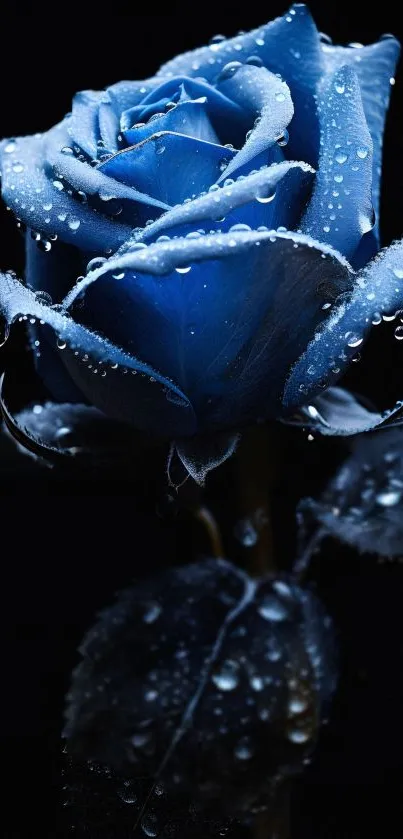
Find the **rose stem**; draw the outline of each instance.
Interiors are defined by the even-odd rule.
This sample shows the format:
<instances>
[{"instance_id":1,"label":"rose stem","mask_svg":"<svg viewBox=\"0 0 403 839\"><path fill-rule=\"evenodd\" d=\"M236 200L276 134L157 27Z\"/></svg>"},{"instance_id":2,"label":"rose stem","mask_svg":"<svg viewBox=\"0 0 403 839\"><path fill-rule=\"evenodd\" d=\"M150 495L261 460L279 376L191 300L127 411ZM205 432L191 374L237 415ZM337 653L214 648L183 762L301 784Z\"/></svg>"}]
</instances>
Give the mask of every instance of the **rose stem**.
<instances>
[{"instance_id":1,"label":"rose stem","mask_svg":"<svg viewBox=\"0 0 403 839\"><path fill-rule=\"evenodd\" d=\"M255 543L248 546L244 545L243 552L246 567L251 576L258 577L276 573L272 527L271 497L275 475L276 459L275 433L266 423L249 429L243 434L235 456L236 481L239 513L242 520L250 523L256 532L257 538ZM271 808L257 815L252 830L252 839L290 839L289 814L289 796L284 781Z\"/></svg>"}]
</instances>

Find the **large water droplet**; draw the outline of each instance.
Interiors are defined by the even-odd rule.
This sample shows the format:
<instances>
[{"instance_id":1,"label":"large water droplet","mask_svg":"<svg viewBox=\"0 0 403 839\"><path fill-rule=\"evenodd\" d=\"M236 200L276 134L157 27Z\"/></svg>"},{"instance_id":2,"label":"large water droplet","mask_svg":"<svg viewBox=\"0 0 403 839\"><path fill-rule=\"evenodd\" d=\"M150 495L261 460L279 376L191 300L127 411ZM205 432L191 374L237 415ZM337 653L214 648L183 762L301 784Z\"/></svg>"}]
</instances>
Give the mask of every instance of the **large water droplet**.
<instances>
[{"instance_id":1,"label":"large water droplet","mask_svg":"<svg viewBox=\"0 0 403 839\"><path fill-rule=\"evenodd\" d=\"M242 66L243 66L241 62L237 61L233 61L226 64L223 68L218 77L217 82L222 82L233 77Z\"/></svg>"},{"instance_id":2,"label":"large water droplet","mask_svg":"<svg viewBox=\"0 0 403 839\"><path fill-rule=\"evenodd\" d=\"M14 172L18 174L23 172L24 170L24 166L20 163L15 163L12 167L13 172Z\"/></svg>"},{"instance_id":3,"label":"large water droplet","mask_svg":"<svg viewBox=\"0 0 403 839\"><path fill-rule=\"evenodd\" d=\"M191 266L182 266L180 267L175 267L175 271L180 274L187 274L191 270Z\"/></svg>"},{"instance_id":4,"label":"large water droplet","mask_svg":"<svg viewBox=\"0 0 403 839\"><path fill-rule=\"evenodd\" d=\"M285 101L286 98L284 93L282 92L277 92L275 95L275 97L276 101L280 103Z\"/></svg>"},{"instance_id":5,"label":"large water droplet","mask_svg":"<svg viewBox=\"0 0 403 839\"><path fill-rule=\"evenodd\" d=\"M239 742L235 748L234 753L236 758L240 760L249 760L253 756L253 752L249 740L246 738L242 738Z\"/></svg>"},{"instance_id":6,"label":"large water droplet","mask_svg":"<svg viewBox=\"0 0 403 839\"><path fill-rule=\"evenodd\" d=\"M335 89L338 94L343 94L345 91L345 85L340 82L335 82Z\"/></svg>"},{"instance_id":7,"label":"large water droplet","mask_svg":"<svg viewBox=\"0 0 403 839\"><path fill-rule=\"evenodd\" d=\"M289 133L287 129L284 129L282 135L278 138L277 143L280 147L283 147L287 145L289 141Z\"/></svg>"},{"instance_id":8,"label":"large water droplet","mask_svg":"<svg viewBox=\"0 0 403 839\"><path fill-rule=\"evenodd\" d=\"M159 603L156 602L149 604L147 611L143 616L143 621L149 624L155 622L160 615L162 610Z\"/></svg>"},{"instance_id":9,"label":"large water droplet","mask_svg":"<svg viewBox=\"0 0 403 839\"><path fill-rule=\"evenodd\" d=\"M89 261L87 265L86 272L88 273L92 271L96 270L102 266L107 261L105 257L95 257Z\"/></svg>"},{"instance_id":10,"label":"large water droplet","mask_svg":"<svg viewBox=\"0 0 403 839\"><path fill-rule=\"evenodd\" d=\"M133 789L133 781L128 780L123 782L122 788L118 790L118 795L122 801L128 804L135 804L137 800L137 795Z\"/></svg>"},{"instance_id":11,"label":"large water droplet","mask_svg":"<svg viewBox=\"0 0 403 839\"><path fill-rule=\"evenodd\" d=\"M363 337L355 333L351 332L347 332L345 336L347 340L347 345L352 348L353 348L357 347L361 345L363 341Z\"/></svg>"},{"instance_id":12,"label":"large water droplet","mask_svg":"<svg viewBox=\"0 0 403 839\"><path fill-rule=\"evenodd\" d=\"M380 506L389 507L394 506L399 503L403 493L392 490L386 490L381 492L376 495L376 501Z\"/></svg>"},{"instance_id":13,"label":"large water droplet","mask_svg":"<svg viewBox=\"0 0 403 839\"><path fill-rule=\"evenodd\" d=\"M158 827L157 820L156 816L152 813L148 813L143 817L141 824L142 829L144 833L147 837L158 837Z\"/></svg>"},{"instance_id":14,"label":"large water droplet","mask_svg":"<svg viewBox=\"0 0 403 839\"><path fill-rule=\"evenodd\" d=\"M348 155L344 152L342 151L338 151L335 156L335 161L341 165L345 163L348 159Z\"/></svg>"},{"instance_id":15,"label":"large water droplet","mask_svg":"<svg viewBox=\"0 0 403 839\"><path fill-rule=\"evenodd\" d=\"M403 326L401 325L400 325L396 327L394 334L396 339L400 341L401 340L403 340Z\"/></svg>"},{"instance_id":16,"label":"large water droplet","mask_svg":"<svg viewBox=\"0 0 403 839\"><path fill-rule=\"evenodd\" d=\"M295 696L290 698L288 705L288 709L291 715L299 714L306 710L308 704L305 698L301 696Z\"/></svg>"},{"instance_id":17,"label":"large water droplet","mask_svg":"<svg viewBox=\"0 0 403 839\"><path fill-rule=\"evenodd\" d=\"M260 203L264 204L269 203L274 200L276 194L276 190L272 186L266 185L261 185L258 189L256 195L256 200Z\"/></svg>"},{"instance_id":18,"label":"large water droplet","mask_svg":"<svg viewBox=\"0 0 403 839\"><path fill-rule=\"evenodd\" d=\"M10 153L14 152L16 147L16 143L14 141L10 141L5 145L4 149L5 153Z\"/></svg>"},{"instance_id":19,"label":"large water droplet","mask_svg":"<svg viewBox=\"0 0 403 839\"><path fill-rule=\"evenodd\" d=\"M288 616L288 611L283 603L281 603L274 595L267 595L259 606L258 609L259 614L266 620L278 622L285 620Z\"/></svg>"},{"instance_id":20,"label":"large water droplet","mask_svg":"<svg viewBox=\"0 0 403 839\"><path fill-rule=\"evenodd\" d=\"M231 691L237 687L239 683L239 666L237 662L227 660L222 665L220 669L212 674L211 678L214 683L220 690L227 691Z\"/></svg>"},{"instance_id":21,"label":"large water droplet","mask_svg":"<svg viewBox=\"0 0 403 839\"><path fill-rule=\"evenodd\" d=\"M301 744L306 743L310 739L310 735L308 731L301 730L297 729L291 729L288 733L288 739L292 742L296 744Z\"/></svg>"},{"instance_id":22,"label":"large water droplet","mask_svg":"<svg viewBox=\"0 0 403 839\"><path fill-rule=\"evenodd\" d=\"M393 274L394 274L396 278L400 280L403 279L403 268L394 268L393 270Z\"/></svg>"}]
</instances>

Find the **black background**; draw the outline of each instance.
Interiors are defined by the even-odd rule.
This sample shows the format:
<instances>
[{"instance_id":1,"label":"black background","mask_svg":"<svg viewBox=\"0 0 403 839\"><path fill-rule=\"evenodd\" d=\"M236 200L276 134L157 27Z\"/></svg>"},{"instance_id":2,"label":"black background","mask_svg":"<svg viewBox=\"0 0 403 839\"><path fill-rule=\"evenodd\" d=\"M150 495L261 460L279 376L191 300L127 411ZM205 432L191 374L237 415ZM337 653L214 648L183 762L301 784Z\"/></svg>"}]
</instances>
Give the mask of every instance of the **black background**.
<instances>
[{"instance_id":1,"label":"black background","mask_svg":"<svg viewBox=\"0 0 403 839\"><path fill-rule=\"evenodd\" d=\"M61 835L60 816L52 802L57 799L59 738L63 698L78 642L99 608L109 603L115 590L138 577L179 558L195 558L195 532L186 520L155 517L155 501L164 496L163 457L129 475L120 473L104 478L82 475L73 477L42 469L15 451L12 443L3 439L0 471L3 575L3 727L6 773L15 802L3 823L7 839L38 834L51 837ZM341 685L328 729L324 732L315 762L296 786L293 798L293 839L343 839L402 836L403 566L398 562L379 565L375 557L357 555L328 542L313 570L323 597L338 626L342 653ZM13 136L45 130L69 112L72 95L79 89L99 88L123 78L144 78L153 74L161 63L180 52L205 43L218 32L228 35L257 26L286 10L286 3L274 2L263 5L251 0L240 4L167 3L164 13L115 15L95 4L60 4L3 19L0 58L1 77L0 136ZM310 4L319 29L330 34L335 43L371 42L387 31L403 39L397 4L387 2L365 6L356 2L317 2ZM403 77L398 73L386 130L381 225L384 244L403 235ZM298 443L286 446L282 474L278 475L275 492L278 534L287 525L292 499L300 492L317 492L324 475L323 461L334 456L334 444ZM22 241L9 214L2 210L0 266L22 270ZM382 353L376 345L360 373L384 399L389 363L387 348ZM213 478L212 501L220 506L221 484Z\"/></svg>"}]
</instances>

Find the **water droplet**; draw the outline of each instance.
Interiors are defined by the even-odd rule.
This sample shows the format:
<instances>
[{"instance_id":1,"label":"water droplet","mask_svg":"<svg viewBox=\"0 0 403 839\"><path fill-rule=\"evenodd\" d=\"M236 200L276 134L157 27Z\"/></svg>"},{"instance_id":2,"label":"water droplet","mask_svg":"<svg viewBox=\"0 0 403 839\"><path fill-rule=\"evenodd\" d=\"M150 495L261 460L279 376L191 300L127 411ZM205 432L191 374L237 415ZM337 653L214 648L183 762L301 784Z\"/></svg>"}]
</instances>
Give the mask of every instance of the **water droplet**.
<instances>
[{"instance_id":1,"label":"water droplet","mask_svg":"<svg viewBox=\"0 0 403 839\"><path fill-rule=\"evenodd\" d=\"M180 266L176 267L175 266L175 271L180 274L187 274L191 270L191 266L184 266L178 267Z\"/></svg>"},{"instance_id":2,"label":"water droplet","mask_svg":"<svg viewBox=\"0 0 403 839\"><path fill-rule=\"evenodd\" d=\"M117 273L113 273L112 276L114 279L119 280L123 279L125 275L125 272L124 271Z\"/></svg>"},{"instance_id":3,"label":"water droplet","mask_svg":"<svg viewBox=\"0 0 403 839\"><path fill-rule=\"evenodd\" d=\"M158 837L158 828L157 819L155 815L151 813L147 813L143 818L141 824L142 829L144 833L147 837Z\"/></svg>"},{"instance_id":4,"label":"water droplet","mask_svg":"<svg viewBox=\"0 0 403 839\"><path fill-rule=\"evenodd\" d=\"M310 739L310 735L308 731L293 729L288 732L288 739L292 742L296 744L301 744L306 743Z\"/></svg>"},{"instance_id":5,"label":"water droplet","mask_svg":"<svg viewBox=\"0 0 403 839\"><path fill-rule=\"evenodd\" d=\"M234 753L236 758L240 760L249 760L253 756L253 752L249 741L246 737L239 741L239 742L235 748Z\"/></svg>"},{"instance_id":6,"label":"water droplet","mask_svg":"<svg viewBox=\"0 0 403 839\"><path fill-rule=\"evenodd\" d=\"M289 141L289 133L287 129L284 129L283 134L278 138L277 143L280 147L283 147L287 145Z\"/></svg>"},{"instance_id":7,"label":"water droplet","mask_svg":"<svg viewBox=\"0 0 403 839\"><path fill-rule=\"evenodd\" d=\"M81 223L80 220L75 217L70 217L68 221L68 226L72 231L76 231L79 227Z\"/></svg>"},{"instance_id":8,"label":"water droplet","mask_svg":"<svg viewBox=\"0 0 403 839\"><path fill-rule=\"evenodd\" d=\"M241 544L245 547L252 547L257 543L258 539L258 534L255 528L252 523L249 519L245 519L240 521L235 525L234 532L235 536Z\"/></svg>"},{"instance_id":9,"label":"water droplet","mask_svg":"<svg viewBox=\"0 0 403 839\"><path fill-rule=\"evenodd\" d=\"M276 194L276 190L271 186L267 185L263 185L258 188L256 195L256 200L260 203L264 204L269 203L274 200Z\"/></svg>"},{"instance_id":10,"label":"water droplet","mask_svg":"<svg viewBox=\"0 0 403 839\"><path fill-rule=\"evenodd\" d=\"M363 337L358 335L358 334L352 332L348 332L344 335L347 340L347 345L352 348L353 348L357 347L361 345L363 341Z\"/></svg>"},{"instance_id":11,"label":"water droplet","mask_svg":"<svg viewBox=\"0 0 403 839\"><path fill-rule=\"evenodd\" d=\"M24 171L24 166L20 163L15 163L12 167L13 172L17 173L18 174Z\"/></svg>"},{"instance_id":12,"label":"water droplet","mask_svg":"<svg viewBox=\"0 0 403 839\"><path fill-rule=\"evenodd\" d=\"M250 55L246 60L246 64L250 64L249 65L261 67L263 63L262 59L258 56L254 55Z\"/></svg>"},{"instance_id":13,"label":"water droplet","mask_svg":"<svg viewBox=\"0 0 403 839\"><path fill-rule=\"evenodd\" d=\"M345 91L345 85L339 82L335 82L335 89L338 94L343 94Z\"/></svg>"},{"instance_id":14,"label":"water droplet","mask_svg":"<svg viewBox=\"0 0 403 839\"><path fill-rule=\"evenodd\" d=\"M124 781L122 788L118 790L118 795L122 801L128 804L135 804L138 797L132 789L133 783L132 781Z\"/></svg>"},{"instance_id":15,"label":"water droplet","mask_svg":"<svg viewBox=\"0 0 403 839\"><path fill-rule=\"evenodd\" d=\"M210 39L209 46L213 48L214 48L214 46L217 48L219 44L226 40L225 36L221 34L217 34Z\"/></svg>"},{"instance_id":16,"label":"water droplet","mask_svg":"<svg viewBox=\"0 0 403 839\"><path fill-rule=\"evenodd\" d=\"M288 705L289 712L292 714L299 714L306 710L308 704L305 698L301 696L295 696L290 698Z\"/></svg>"},{"instance_id":17,"label":"water droplet","mask_svg":"<svg viewBox=\"0 0 403 839\"><path fill-rule=\"evenodd\" d=\"M403 269L401 268L394 268L393 271L394 276L398 279L400 280L403 279Z\"/></svg>"},{"instance_id":18,"label":"water droplet","mask_svg":"<svg viewBox=\"0 0 403 839\"><path fill-rule=\"evenodd\" d=\"M143 620L148 624L154 623L160 615L162 611L161 607L159 603L156 602L149 604L148 608L146 612L143 616Z\"/></svg>"},{"instance_id":19,"label":"water droplet","mask_svg":"<svg viewBox=\"0 0 403 839\"><path fill-rule=\"evenodd\" d=\"M275 98L277 102L284 102L286 98L284 93L280 92L279 92L275 94Z\"/></svg>"},{"instance_id":20,"label":"water droplet","mask_svg":"<svg viewBox=\"0 0 403 839\"><path fill-rule=\"evenodd\" d=\"M372 317L372 322L371 320L372 325L376 326L380 324L382 321L382 317L381 313L377 312L375 312Z\"/></svg>"},{"instance_id":21,"label":"water droplet","mask_svg":"<svg viewBox=\"0 0 403 839\"><path fill-rule=\"evenodd\" d=\"M360 146L359 148L358 146L356 153L359 159L365 159L368 155L368 148L364 147L365 146Z\"/></svg>"},{"instance_id":22,"label":"water droplet","mask_svg":"<svg viewBox=\"0 0 403 839\"><path fill-rule=\"evenodd\" d=\"M229 228L229 232L249 232L251 231L251 227L247 224L242 223L238 223L233 225Z\"/></svg>"},{"instance_id":23,"label":"water droplet","mask_svg":"<svg viewBox=\"0 0 403 839\"><path fill-rule=\"evenodd\" d=\"M259 614L266 620L278 622L285 620L288 616L288 611L283 603L281 603L274 595L267 595L259 606L258 609Z\"/></svg>"},{"instance_id":24,"label":"water droplet","mask_svg":"<svg viewBox=\"0 0 403 839\"><path fill-rule=\"evenodd\" d=\"M403 326L401 325L400 325L396 327L394 334L396 339L400 341L401 340L403 340Z\"/></svg>"},{"instance_id":25,"label":"water droplet","mask_svg":"<svg viewBox=\"0 0 403 839\"><path fill-rule=\"evenodd\" d=\"M257 45L258 46L263 46L265 42L263 38L261 37L257 37L255 40L255 42Z\"/></svg>"},{"instance_id":26,"label":"water droplet","mask_svg":"<svg viewBox=\"0 0 403 839\"><path fill-rule=\"evenodd\" d=\"M387 507L396 506L394 505L398 504L402 496L403 493L392 490L386 490L381 492L376 495L376 501L380 506Z\"/></svg>"},{"instance_id":27,"label":"water droplet","mask_svg":"<svg viewBox=\"0 0 403 839\"><path fill-rule=\"evenodd\" d=\"M151 689L151 690L146 691L144 697L147 702L151 702L155 700L158 696L158 692L155 690Z\"/></svg>"},{"instance_id":28,"label":"water droplet","mask_svg":"<svg viewBox=\"0 0 403 839\"><path fill-rule=\"evenodd\" d=\"M72 148L68 146L65 146L61 148L61 153L65 154L66 155L73 155L74 153L74 152Z\"/></svg>"},{"instance_id":29,"label":"water droplet","mask_svg":"<svg viewBox=\"0 0 403 839\"><path fill-rule=\"evenodd\" d=\"M105 262L107 261L105 257L95 257L89 261L87 265L86 272L88 273L92 271L96 270L104 265Z\"/></svg>"},{"instance_id":30,"label":"water droplet","mask_svg":"<svg viewBox=\"0 0 403 839\"><path fill-rule=\"evenodd\" d=\"M236 74L239 68L243 66L241 62L237 61L233 61L226 64L223 68L218 77L217 82L219 83L231 78Z\"/></svg>"},{"instance_id":31,"label":"water droplet","mask_svg":"<svg viewBox=\"0 0 403 839\"><path fill-rule=\"evenodd\" d=\"M59 350L63 350L66 348L67 344L63 337L59 337L57 340L57 347Z\"/></svg>"},{"instance_id":32,"label":"water droplet","mask_svg":"<svg viewBox=\"0 0 403 839\"><path fill-rule=\"evenodd\" d=\"M2 347L6 342L9 336L10 332L10 327L9 323L2 318L0 322L0 347Z\"/></svg>"},{"instance_id":33,"label":"water droplet","mask_svg":"<svg viewBox=\"0 0 403 839\"><path fill-rule=\"evenodd\" d=\"M62 426L56 430L55 435L55 439L61 439L71 434L72 430L70 427L66 426Z\"/></svg>"},{"instance_id":34,"label":"water droplet","mask_svg":"<svg viewBox=\"0 0 403 839\"><path fill-rule=\"evenodd\" d=\"M220 670L213 673L211 679L218 688L223 691L232 691L239 685L239 666L237 662L227 660L227 661L223 663Z\"/></svg>"},{"instance_id":35,"label":"water droplet","mask_svg":"<svg viewBox=\"0 0 403 839\"><path fill-rule=\"evenodd\" d=\"M390 77L389 82L391 86L394 86L395 85L395 81L396 81L394 77Z\"/></svg>"},{"instance_id":36,"label":"water droplet","mask_svg":"<svg viewBox=\"0 0 403 839\"><path fill-rule=\"evenodd\" d=\"M336 153L335 158L336 162L342 165L348 160L348 155L344 152L340 151Z\"/></svg>"},{"instance_id":37,"label":"water droplet","mask_svg":"<svg viewBox=\"0 0 403 839\"><path fill-rule=\"evenodd\" d=\"M250 682L251 688L255 691L262 691L264 687L264 683L262 678L259 676L254 675L250 680Z\"/></svg>"},{"instance_id":38,"label":"water droplet","mask_svg":"<svg viewBox=\"0 0 403 839\"><path fill-rule=\"evenodd\" d=\"M10 153L14 152L16 147L16 143L13 141L9 141L6 145L4 149L5 153Z\"/></svg>"},{"instance_id":39,"label":"water droplet","mask_svg":"<svg viewBox=\"0 0 403 839\"><path fill-rule=\"evenodd\" d=\"M343 175L341 174L335 174L334 176L334 180L336 183L340 183L343 182Z\"/></svg>"}]
</instances>

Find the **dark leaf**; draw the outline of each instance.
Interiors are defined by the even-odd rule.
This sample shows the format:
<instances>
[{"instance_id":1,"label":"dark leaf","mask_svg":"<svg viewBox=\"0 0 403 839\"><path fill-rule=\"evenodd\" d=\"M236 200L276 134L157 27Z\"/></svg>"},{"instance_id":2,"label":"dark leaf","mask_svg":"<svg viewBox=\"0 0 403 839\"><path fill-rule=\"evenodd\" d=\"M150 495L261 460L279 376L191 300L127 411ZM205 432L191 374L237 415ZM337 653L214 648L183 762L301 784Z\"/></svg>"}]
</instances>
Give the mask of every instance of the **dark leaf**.
<instances>
[{"instance_id":1,"label":"dark leaf","mask_svg":"<svg viewBox=\"0 0 403 839\"><path fill-rule=\"evenodd\" d=\"M377 553L382 556L393 557L403 553L403 429L394 427L376 434L368 434L355 439L353 452L329 484L319 500L305 499L299 507L304 522L314 519L321 524L325 532L363 552Z\"/></svg>"},{"instance_id":2,"label":"dark leaf","mask_svg":"<svg viewBox=\"0 0 403 839\"><path fill-rule=\"evenodd\" d=\"M255 581L225 560L211 560L168 571L121 594L115 605L101 614L99 621L88 634L80 649L83 659L75 671L68 699L66 731L68 753L77 759L101 762L128 779L142 779L132 815L140 821L147 813L150 799L155 799L154 784L161 784L171 803L189 799L196 808L218 808L222 815L239 815L268 804L274 781L300 770L304 761L315 745L324 705L334 689L334 655L330 623L315 598L288 579L265 578ZM150 798L144 798L144 777L149 781Z\"/></svg>"}]
</instances>

